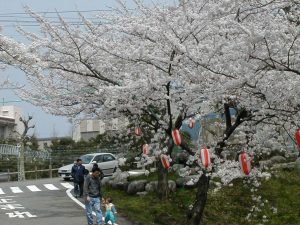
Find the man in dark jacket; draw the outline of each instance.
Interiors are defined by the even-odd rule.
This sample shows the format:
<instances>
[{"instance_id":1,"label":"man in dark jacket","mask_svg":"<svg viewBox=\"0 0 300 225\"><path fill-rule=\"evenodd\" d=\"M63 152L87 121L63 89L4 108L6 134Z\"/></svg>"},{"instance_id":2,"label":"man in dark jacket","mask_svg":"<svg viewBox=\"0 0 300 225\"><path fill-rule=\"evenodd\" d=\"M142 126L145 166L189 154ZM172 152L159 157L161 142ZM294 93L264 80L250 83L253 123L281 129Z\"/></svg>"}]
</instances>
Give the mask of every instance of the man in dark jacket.
<instances>
[{"instance_id":1,"label":"man in dark jacket","mask_svg":"<svg viewBox=\"0 0 300 225\"><path fill-rule=\"evenodd\" d=\"M83 186L84 182L85 168L82 164L82 160L81 159L77 159L77 161L75 165L72 168L71 174L74 180L74 192L77 198L78 188L79 186L80 197L82 197L83 193Z\"/></svg>"}]
</instances>

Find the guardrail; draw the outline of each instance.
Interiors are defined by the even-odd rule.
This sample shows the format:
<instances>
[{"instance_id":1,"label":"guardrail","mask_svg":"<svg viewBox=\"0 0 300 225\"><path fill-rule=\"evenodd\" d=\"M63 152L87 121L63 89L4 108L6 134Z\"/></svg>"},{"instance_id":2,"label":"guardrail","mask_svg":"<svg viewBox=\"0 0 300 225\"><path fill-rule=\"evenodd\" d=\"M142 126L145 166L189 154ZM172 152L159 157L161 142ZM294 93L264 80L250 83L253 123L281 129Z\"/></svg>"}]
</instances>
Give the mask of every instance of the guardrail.
<instances>
[{"instance_id":1,"label":"guardrail","mask_svg":"<svg viewBox=\"0 0 300 225\"><path fill-rule=\"evenodd\" d=\"M35 179L42 178L39 175L39 173L48 172L48 178L58 177L58 174L54 174L53 171L58 171L58 168L56 168L52 169L51 164L48 169L37 169L37 166L35 166L35 169L30 171L25 171L25 177L26 175L26 174L30 174L34 173L35 174L32 178L34 177ZM1 173L0 174L0 182L6 182L14 180L18 180L13 178L18 176L18 172L11 172L8 170L7 172ZM44 176L43 178L45 178Z\"/></svg>"}]
</instances>

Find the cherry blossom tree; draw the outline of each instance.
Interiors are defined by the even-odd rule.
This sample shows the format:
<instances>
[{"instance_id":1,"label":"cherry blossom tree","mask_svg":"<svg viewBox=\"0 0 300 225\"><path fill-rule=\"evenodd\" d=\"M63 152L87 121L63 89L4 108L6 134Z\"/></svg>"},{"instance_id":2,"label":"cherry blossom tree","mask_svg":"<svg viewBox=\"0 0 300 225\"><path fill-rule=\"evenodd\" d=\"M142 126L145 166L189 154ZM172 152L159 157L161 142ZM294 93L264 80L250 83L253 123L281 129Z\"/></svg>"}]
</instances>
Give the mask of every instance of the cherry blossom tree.
<instances>
[{"instance_id":1,"label":"cherry blossom tree","mask_svg":"<svg viewBox=\"0 0 300 225\"><path fill-rule=\"evenodd\" d=\"M21 97L29 100L34 104L53 114L77 117L86 116L113 118L121 116L127 116L135 120L137 124L146 123L154 130L154 136L150 143L153 156L159 162L158 171L159 196L162 198L168 196L167 171L159 161L161 154L171 155L174 145L171 132L175 128L179 130L186 118L213 112L224 115L224 124L219 124L224 133L208 143L203 143L196 148L211 146L210 152L213 163L208 169L198 162L200 149L193 149L183 140L179 146L190 154L189 165L196 167L199 175L197 182L198 193L187 219L193 224L201 224L211 178L220 177L223 184L227 185L235 178L243 177L237 160L226 156L226 152L231 151L233 141L239 139L238 150L234 150L235 157L244 151L253 156L255 163L259 159L265 142L260 136L260 130L266 131L264 135L275 136L291 135L296 126L299 76L299 1L266 1L262 2L251 0L241 2L233 0L215 1L181 0L175 7L164 7L156 4L149 8L136 0L136 10L129 10L124 3L113 12L99 14L98 23L92 22L81 16L84 26L80 27L69 25L61 16L59 25L51 23L41 16L27 9L28 13L40 23L41 34L29 33L21 28L18 30L29 39L29 44L22 44L0 35L0 59L7 64L17 67L25 72L30 85L22 88L19 93ZM252 179L267 175L255 167L248 176ZM270 144L285 147L283 143L273 137ZM229 109L235 109L234 117ZM190 168L184 168L187 173Z\"/></svg>"}]
</instances>

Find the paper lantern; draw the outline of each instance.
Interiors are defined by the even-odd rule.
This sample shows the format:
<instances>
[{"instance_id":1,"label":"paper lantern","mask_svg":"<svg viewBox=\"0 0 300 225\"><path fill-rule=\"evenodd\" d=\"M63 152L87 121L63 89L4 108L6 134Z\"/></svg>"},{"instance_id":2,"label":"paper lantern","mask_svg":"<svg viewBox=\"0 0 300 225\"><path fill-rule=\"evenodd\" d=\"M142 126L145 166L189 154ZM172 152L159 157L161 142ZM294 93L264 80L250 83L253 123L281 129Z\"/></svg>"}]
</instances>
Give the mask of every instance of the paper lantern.
<instances>
[{"instance_id":1,"label":"paper lantern","mask_svg":"<svg viewBox=\"0 0 300 225\"><path fill-rule=\"evenodd\" d=\"M205 149L201 149L200 152L200 156L201 162L203 166L203 167L207 169L210 165L211 163L209 151L207 148L203 148Z\"/></svg>"},{"instance_id":2,"label":"paper lantern","mask_svg":"<svg viewBox=\"0 0 300 225\"><path fill-rule=\"evenodd\" d=\"M300 130L298 127L295 133L295 137L298 149L299 147L300 149Z\"/></svg>"},{"instance_id":3,"label":"paper lantern","mask_svg":"<svg viewBox=\"0 0 300 225\"><path fill-rule=\"evenodd\" d=\"M142 146L143 154L148 155L149 153L149 151L148 144L145 144Z\"/></svg>"},{"instance_id":4,"label":"paper lantern","mask_svg":"<svg viewBox=\"0 0 300 225\"><path fill-rule=\"evenodd\" d=\"M136 136L140 136L141 135L141 131L140 127L135 127L134 129L134 133Z\"/></svg>"},{"instance_id":5,"label":"paper lantern","mask_svg":"<svg viewBox=\"0 0 300 225\"><path fill-rule=\"evenodd\" d=\"M165 169L169 169L170 167L170 163L168 159L168 156L163 154L159 157L161 158L161 162L163 166Z\"/></svg>"},{"instance_id":6,"label":"paper lantern","mask_svg":"<svg viewBox=\"0 0 300 225\"><path fill-rule=\"evenodd\" d=\"M172 137L175 144L178 146L181 144L181 139L180 134L178 129L173 129L172 133Z\"/></svg>"},{"instance_id":7,"label":"paper lantern","mask_svg":"<svg viewBox=\"0 0 300 225\"><path fill-rule=\"evenodd\" d=\"M189 127L190 128L194 128L195 122L196 121L192 118L189 118L188 128Z\"/></svg>"},{"instance_id":8,"label":"paper lantern","mask_svg":"<svg viewBox=\"0 0 300 225\"><path fill-rule=\"evenodd\" d=\"M251 170L251 159L247 153L243 152L239 155L239 160L241 169L242 171L245 175L249 175L249 174Z\"/></svg>"}]
</instances>

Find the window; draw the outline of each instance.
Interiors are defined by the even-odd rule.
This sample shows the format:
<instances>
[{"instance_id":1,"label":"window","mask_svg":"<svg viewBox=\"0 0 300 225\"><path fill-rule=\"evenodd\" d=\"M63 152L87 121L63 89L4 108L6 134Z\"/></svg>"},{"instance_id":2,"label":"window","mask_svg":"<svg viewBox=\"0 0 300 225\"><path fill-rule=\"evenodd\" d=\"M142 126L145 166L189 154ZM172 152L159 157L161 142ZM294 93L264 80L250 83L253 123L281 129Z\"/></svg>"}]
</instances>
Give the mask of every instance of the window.
<instances>
[{"instance_id":1,"label":"window","mask_svg":"<svg viewBox=\"0 0 300 225\"><path fill-rule=\"evenodd\" d=\"M103 162L106 162L115 160L115 159L112 155L106 154L107 155L103 155Z\"/></svg>"},{"instance_id":2,"label":"window","mask_svg":"<svg viewBox=\"0 0 300 225\"><path fill-rule=\"evenodd\" d=\"M8 116L9 115L9 111L2 111L2 115L4 116Z\"/></svg>"},{"instance_id":3,"label":"window","mask_svg":"<svg viewBox=\"0 0 300 225\"><path fill-rule=\"evenodd\" d=\"M89 164L91 160L93 157L92 155L84 155L79 158L81 159L83 164Z\"/></svg>"},{"instance_id":4,"label":"window","mask_svg":"<svg viewBox=\"0 0 300 225\"><path fill-rule=\"evenodd\" d=\"M104 162L103 161L103 155L97 155L99 156L94 156L96 157L92 160L95 161L98 163Z\"/></svg>"}]
</instances>

